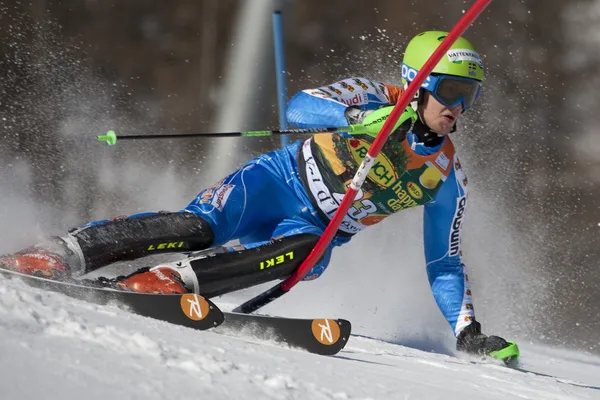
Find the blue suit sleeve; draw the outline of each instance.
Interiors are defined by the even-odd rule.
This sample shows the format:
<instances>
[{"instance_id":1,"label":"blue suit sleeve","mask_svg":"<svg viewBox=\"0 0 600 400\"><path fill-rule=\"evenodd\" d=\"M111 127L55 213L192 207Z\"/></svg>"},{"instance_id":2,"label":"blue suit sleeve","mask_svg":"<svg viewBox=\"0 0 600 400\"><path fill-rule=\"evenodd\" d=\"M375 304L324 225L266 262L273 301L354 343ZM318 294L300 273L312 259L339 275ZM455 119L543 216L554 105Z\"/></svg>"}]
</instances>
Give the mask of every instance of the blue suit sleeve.
<instances>
[{"instance_id":1,"label":"blue suit sleeve","mask_svg":"<svg viewBox=\"0 0 600 400\"><path fill-rule=\"evenodd\" d=\"M460 236L467 205L466 180L457 158L455 158L451 173L441 187L434 201L424 206L424 243L427 274L436 303L457 336L465 327L470 324L474 316L471 293L460 246Z\"/></svg>"},{"instance_id":2,"label":"blue suit sleeve","mask_svg":"<svg viewBox=\"0 0 600 400\"><path fill-rule=\"evenodd\" d=\"M386 86L378 82L373 82L365 78L354 77L314 89L306 89L294 95L288 104L286 114L289 123L299 128L306 128L339 127L348 125L344 112L347 107L353 105L366 109L375 109L390 103L384 91Z\"/></svg>"},{"instance_id":3,"label":"blue suit sleeve","mask_svg":"<svg viewBox=\"0 0 600 400\"><path fill-rule=\"evenodd\" d=\"M334 100L315 96L303 91L293 96L288 105L286 115L289 123L294 125L301 129L310 128L335 127L346 126L348 123L344 115L344 111L347 106Z\"/></svg>"}]
</instances>

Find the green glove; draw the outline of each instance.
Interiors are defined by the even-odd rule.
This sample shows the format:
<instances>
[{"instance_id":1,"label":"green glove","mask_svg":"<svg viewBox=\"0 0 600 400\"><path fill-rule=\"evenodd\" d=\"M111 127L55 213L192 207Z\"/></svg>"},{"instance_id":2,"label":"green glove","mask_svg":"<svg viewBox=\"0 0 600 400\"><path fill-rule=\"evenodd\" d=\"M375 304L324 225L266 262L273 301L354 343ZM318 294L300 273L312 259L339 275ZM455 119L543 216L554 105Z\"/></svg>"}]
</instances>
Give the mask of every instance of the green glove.
<instances>
[{"instance_id":1,"label":"green glove","mask_svg":"<svg viewBox=\"0 0 600 400\"><path fill-rule=\"evenodd\" d=\"M376 110L367 115L362 122L362 124L365 128L367 134L373 137L377 136L394 107L395 106L386 106ZM410 105L404 111L398 120L391 133L402 133L404 137L410 130L417 119L417 114Z\"/></svg>"}]
</instances>

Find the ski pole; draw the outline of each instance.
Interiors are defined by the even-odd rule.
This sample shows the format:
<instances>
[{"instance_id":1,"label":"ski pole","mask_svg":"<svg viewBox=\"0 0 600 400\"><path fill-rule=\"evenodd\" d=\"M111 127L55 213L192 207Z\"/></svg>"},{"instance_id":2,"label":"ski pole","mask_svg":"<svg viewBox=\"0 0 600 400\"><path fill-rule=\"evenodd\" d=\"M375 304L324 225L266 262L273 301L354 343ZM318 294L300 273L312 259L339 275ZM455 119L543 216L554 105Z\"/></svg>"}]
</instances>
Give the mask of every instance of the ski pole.
<instances>
[{"instance_id":1,"label":"ski pole","mask_svg":"<svg viewBox=\"0 0 600 400\"><path fill-rule=\"evenodd\" d=\"M151 135L117 135L114 130L110 130L104 135L97 136L98 141L106 142L109 146L115 145L117 140L134 140L157 139L191 138L194 137L209 137L213 138L220 137L244 137L267 136L293 134L316 134L327 133L346 132L356 134L367 133L366 129L363 125L358 124L341 127L333 128L316 128L298 129L276 130L236 132L216 133L179 133Z\"/></svg>"},{"instance_id":2,"label":"ski pole","mask_svg":"<svg viewBox=\"0 0 600 400\"><path fill-rule=\"evenodd\" d=\"M291 276L275 286L247 301L234 309L235 312L250 313L255 311L286 293L301 281L322 256L341 225L382 148L399 118L427 77L458 38L465 32L468 27L493 0L477 0L475 4L466 12L426 62L409 85L395 106L372 144L350 184L343 198L331 220L313 249Z\"/></svg>"}]
</instances>

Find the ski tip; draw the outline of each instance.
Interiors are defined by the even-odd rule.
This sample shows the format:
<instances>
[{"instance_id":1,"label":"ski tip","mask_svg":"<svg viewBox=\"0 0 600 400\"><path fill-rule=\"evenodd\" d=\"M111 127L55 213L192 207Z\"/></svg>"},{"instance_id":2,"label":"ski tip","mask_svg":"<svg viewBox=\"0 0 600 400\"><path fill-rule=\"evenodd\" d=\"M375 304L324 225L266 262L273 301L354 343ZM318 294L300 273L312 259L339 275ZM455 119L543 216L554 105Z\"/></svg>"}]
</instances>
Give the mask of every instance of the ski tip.
<instances>
[{"instance_id":1,"label":"ski tip","mask_svg":"<svg viewBox=\"0 0 600 400\"><path fill-rule=\"evenodd\" d=\"M106 142L109 146L115 145L117 140L117 136L115 132L113 130L109 130L106 134L107 135L101 135L96 138L100 141Z\"/></svg>"},{"instance_id":2,"label":"ski tip","mask_svg":"<svg viewBox=\"0 0 600 400\"><path fill-rule=\"evenodd\" d=\"M503 361L508 362L515 359L519 357L520 353L518 346L515 342L508 341L509 345L501 350L490 353L490 356Z\"/></svg>"}]
</instances>

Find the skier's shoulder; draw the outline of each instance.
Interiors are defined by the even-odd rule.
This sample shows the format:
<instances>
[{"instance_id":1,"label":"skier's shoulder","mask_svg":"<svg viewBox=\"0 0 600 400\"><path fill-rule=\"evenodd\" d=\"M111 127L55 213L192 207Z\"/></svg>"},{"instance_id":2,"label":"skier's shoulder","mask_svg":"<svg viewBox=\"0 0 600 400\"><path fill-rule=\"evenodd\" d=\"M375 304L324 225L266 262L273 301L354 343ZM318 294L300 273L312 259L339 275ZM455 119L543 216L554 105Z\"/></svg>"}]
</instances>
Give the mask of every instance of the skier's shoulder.
<instances>
[{"instance_id":1,"label":"skier's shoulder","mask_svg":"<svg viewBox=\"0 0 600 400\"><path fill-rule=\"evenodd\" d=\"M311 89L306 89L303 91L314 96L323 97L330 97L337 98L342 97L346 100L350 100L354 95L356 103L361 101L360 96L365 95L364 101L367 102L367 95L371 95L384 101L388 100L389 104L395 104L402 93L403 89L397 86L362 76L352 76Z\"/></svg>"},{"instance_id":2,"label":"skier's shoulder","mask_svg":"<svg viewBox=\"0 0 600 400\"><path fill-rule=\"evenodd\" d=\"M399 99L402 95L404 91L402 87L389 83L364 77L351 77L343 80L344 84L357 85L364 90L369 92L373 92L376 94L385 96L389 104L396 104Z\"/></svg>"}]
</instances>

